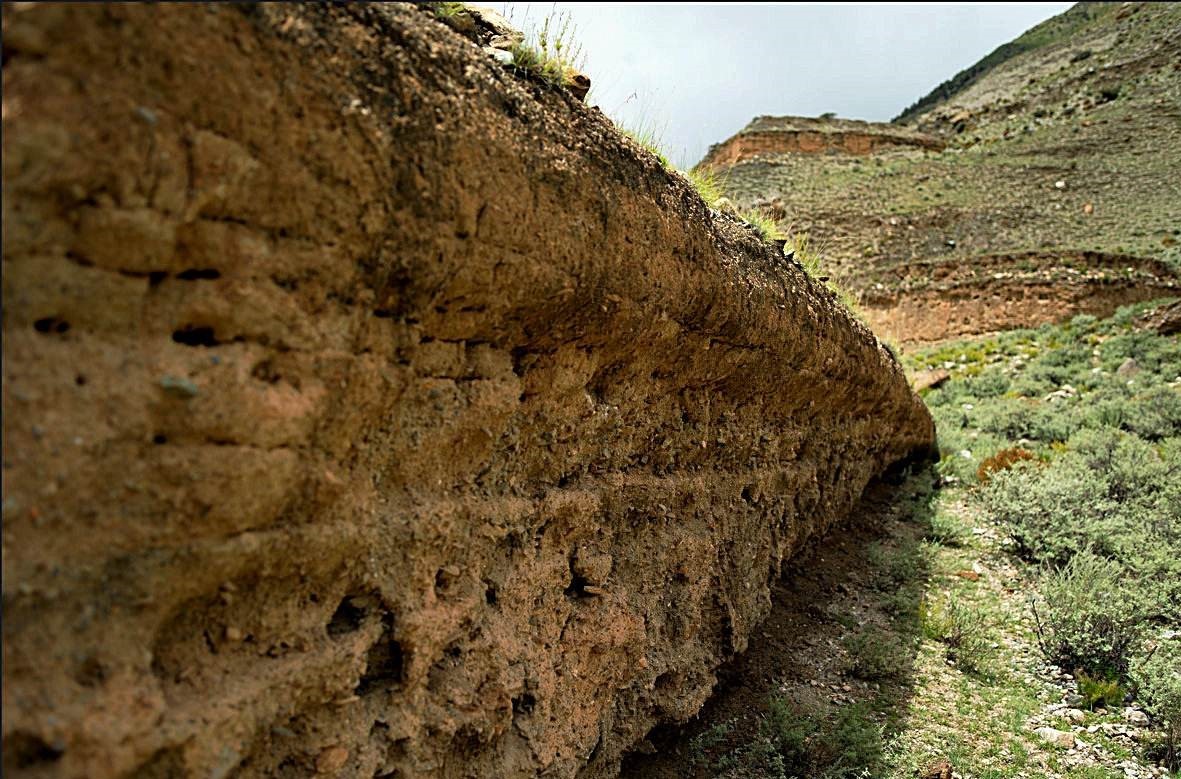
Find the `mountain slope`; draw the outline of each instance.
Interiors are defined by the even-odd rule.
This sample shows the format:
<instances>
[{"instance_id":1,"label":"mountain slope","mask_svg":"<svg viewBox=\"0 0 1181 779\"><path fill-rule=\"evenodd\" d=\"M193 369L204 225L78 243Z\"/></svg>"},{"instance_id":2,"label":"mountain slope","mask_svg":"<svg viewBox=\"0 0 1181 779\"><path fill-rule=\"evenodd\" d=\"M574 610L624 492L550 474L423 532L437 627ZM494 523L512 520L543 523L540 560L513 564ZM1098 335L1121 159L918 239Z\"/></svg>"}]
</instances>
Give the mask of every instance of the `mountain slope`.
<instances>
[{"instance_id":1,"label":"mountain slope","mask_svg":"<svg viewBox=\"0 0 1181 779\"><path fill-rule=\"evenodd\" d=\"M1091 3L1080 3L1067 11L1037 25L1013 40L1002 45L976 63L943 82L892 120L897 123L904 123L941 104L946 102L974 84L993 70L1017 55L1059 42L1075 35L1081 28L1113 11L1121 4L1113 2L1095 2Z\"/></svg>"},{"instance_id":2,"label":"mountain slope","mask_svg":"<svg viewBox=\"0 0 1181 779\"><path fill-rule=\"evenodd\" d=\"M1136 4L1089 11L1076 9L1024 35L1044 42L989 66L912 119L910 127L946 140L945 150L885 149L866 155L769 152L714 168L727 194L743 208L762 207L789 233L807 233L823 257L824 269L860 298L872 323L901 340L924 340L1061 319L1077 311L1107 315L1119 304L1175 293L1181 260L1181 122L1181 5Z\"/></svg>"}]
</instances>

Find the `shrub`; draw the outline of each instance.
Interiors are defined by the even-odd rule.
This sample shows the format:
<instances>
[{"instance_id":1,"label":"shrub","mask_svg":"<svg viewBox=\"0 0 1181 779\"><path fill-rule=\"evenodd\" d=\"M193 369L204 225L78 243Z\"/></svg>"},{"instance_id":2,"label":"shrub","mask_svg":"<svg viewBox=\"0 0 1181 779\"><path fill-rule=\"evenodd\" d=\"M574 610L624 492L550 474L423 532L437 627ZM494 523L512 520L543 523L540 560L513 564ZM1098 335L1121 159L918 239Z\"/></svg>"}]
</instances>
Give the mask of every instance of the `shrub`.
<instances>
[{"instance_id":1,"label":"shrub","mask_svg":"<svg viewBox=\"0 0 1181 779\"><path fill-rule=\"evenodd\" d=\"M1140 597L1128 583L1125 569L1114 561L1105 559L1088 550L1075 555L1062 569L1048 571L1042 577L1040 585L1041 600L1033 603L1039 646L1048 659L1064 668L1077 669L1100 679L1125 678L1130 661L1143 636L1144 615Z\"/></svg>"},{"instance_id":2,"label":"shrub","mask_svg":"<svg viewBox=\"0 0 1181 779\"><path fill-rule=\"evenodd\" d=\"M1001 396L1009 390L1011 382L1005 374L997 370L990 370L968 378L964 381L965 392L979 398L988 398Z\"/></svg>"},{"instance_id":3,"label":"shrub","mask_svg":"<svg viewBox=\"0 0 1181 779\"><path fill-rule=\"evenodd\" d=\"M1009 469L1018 462L1035 460L1033 453L1020 447L1004 449L982 461L977 470L977 480L984 485L990 481L991 474Z\"/></svg>"},{"instance_id":4,"label":"shrub","mask_svg":"<svg viewBox=\"0 0 1181 779\"><path fill-rule=\"evenodd\" d=\"M690 748L694 763L704 762L708 753L719 748L727 741L734 729L734 720L726 720L711 727L691 739Z\"/></svg>"},{"instance_id":5,"label":"shrub","mask_svg":"<svg viewBox=\"0 0 1181 779\"><path fill-rule=\"evenodd\" d=\"M1109 430L1084 431L1073 438L1050 467L1038 468L1021 461L1005 471L995 472L977 495L985 509L995 519L1007 525L1021 552L1033 560L1062 566L1081 550L1090 549L1102 556L1116 558L1129 569L1142 572L1154 567L1149 557L1162 550L1171 550L1174 556L1181 543L1181 487L1177 475L1181 470L1181 447L1168 440L1157 448L1133 436Z\"/></svg>"},{"instance_id":6,"label":"shrub","mask_svg":"<svg viewBox=\"0 0 1181 779\"><path fill-rule=\"evenodd\" d=\"M930 515L929 526L924 536L928 540L932 541L947 547L960 547L965 546L971 534L969 530L958 518L946 513L938 511Z\"/></svg>"},{"instance_id":7,"label":"shrub","mask_svg":"<svg viewBox=\"0 0 1181 779\"><path fill-rule=\"evenodd\" d=\"M1080 421L1074 414L1064 413L1062 406L1071 402L1048 403L1036 400L1013 401L1007 400L980 404L977 413L982 430L1000 435L1011 440L1030 439L1048 443L1067 440L1080 426Z\"/></svg>"},{"instance_id":8,"label":"shrub","mask_svg":"<svg viewBox=\"0 0 1181 779\"><path fill-rule=\"evenodd\" d=\"M1172 770L1181 769L1181 638L1175 636L1170 639L1162 639L1153 651L1137 659L1131 670L1131 676L1136 688L1138 698L1161 726L1163 738L1160 748L1165 763Z\"/></svg>"},{"instance_id":9,"label":"shrub","mask_svg":"<svg viewBox=\"0 0 1181 779\"><path fill-rule=\"evenodd\" d=\"M943 643L947 648L947 657L955 662L961 669L972 672L983 672L987 670L992 653L991 641L988 636L984 615L961 602L952 594L941 600L920 602L919 609L920 621L924 635L928 638Z\"/></svg>"},{"instance_id":10,"label":"shrub","mask_svg":"<svg viewBox=\"0 0 1181 779\"><path fill-rule=\"evenodd\" d=\"M1157 386L1149 389L1142 395L1133 400L1134 411L1126 416L1122 426L1144 439L1156 441L1173 436L1181 435L1181 393L1171 387Z\"/></svg>"},{"instance_id":11,"label":"shrub","mask_svg":"<svg viewBox=\"0 0 1181 779\"><path fill-rule=\"evenodd\" d=\"M882 727L874 722L870 708L864 703L852 704L841 709L833 721L825 722L809 717L780 697L773 697L769 704L768 713L760 728L759 739L774 746L787 775L823 779L850 779L866 775L878 765L882 749Z\"/></svg>"},{"instance_id":12,"label":"shrub","mask_svg":"<svg viewBox=\"0 0 1181 779\"><path fill-rule=\"evenodd\" d=\"M906 674L907 659L905 654L895 638L887 633L863 631L849 635L842 641L850 657L849 673L856 678L868 681L875 681L898 678Z\"/></svg>"}]
</instances>

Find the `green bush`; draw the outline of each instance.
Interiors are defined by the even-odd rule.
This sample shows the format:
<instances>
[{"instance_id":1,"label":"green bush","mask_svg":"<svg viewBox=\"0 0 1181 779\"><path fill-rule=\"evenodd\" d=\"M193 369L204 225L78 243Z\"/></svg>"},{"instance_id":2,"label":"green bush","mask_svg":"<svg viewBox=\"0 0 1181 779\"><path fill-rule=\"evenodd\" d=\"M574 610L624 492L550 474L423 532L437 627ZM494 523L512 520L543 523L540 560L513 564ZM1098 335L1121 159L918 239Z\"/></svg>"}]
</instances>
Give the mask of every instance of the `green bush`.
<instances>
[{"instance_id":1,"label":"green bush","mask_svg":"<svg viewBox=\"0 0 1181 779\"><path fill-rule=\"evenodd\" d=\"M963 522L956 517L945 512L937 511L932 514L929 519L929 526L924 535L926 539L947 547L962 547L967 544L971 536L971 531Z\"/></svg>"},{"instance_id":2,"label":"green bush","mask_svg":"<svg viewBox=\"0 0 1181 779\"><path fill-rule=\"evenodd\" d=\"M1160 726L1163 738L1160 747L1165 763L1173 770L1181 769L1181 637L1174 636L1170 639L1162 639L1153 651L1138 659L1131 669L1131 677L1136 686L1138 698Z\"/></svg>"},{"instance_id":3,"label":"green bush","mask_svg":"<svg viewBox=\"0 0 1181 779\"><path fill-rule=\"evenodd\" d=\"M1131 576L1157 578L1161 583L1152 588L1155 614L1181 618L1181 567L1178 563L1181 538L1181 441L1171 438L1155 446L1132 435L1110 430L1085 430L1074 436L1048 468L1022 463L994 475L976 495L987 513L1008 527L1022 554L1034 561L1061 567L1084 549L1117 561Z\"/></svg>"},{"instance_id":4,"label":"green bush","mask_svg":"<svg viewBox=\"0 0 1181 779\"><path fill-rule=\"evenodd\" d=\"M1131 659L1140 645L1145 627L1142 599L1120 564L1083 550L1061 568L1045 572L1040 583L1040 599L1034 605L1039 645L1047 658L1064 668L1083 672L1103 680L1126 677Z\"/></svg>"},{"instance_id":5,"label":"green bush","mask_svg":"<svg viewBox=\"0 0 1181 779\"><path fill-rule=\"evenodd\" d=\"M953 660L962 670L979 673L989 671L993 652L992 643L984 616L980 611L961 602L953 592L944 599L921 602L919 606L920 621L924 635L929 639L941 642L946 646L948 659Z\"/></svg>"},{"instance_id":6,"label":"green bush","mask_svg":"<svg viewBox=\"0 0 1181 779\"><path fill-rule=\"evenodd\" d=\"M895 637L882 631L862 631L848 636L842 642L850 657L849 672L854 677L867 681L876 681L899 678L906 674L908 662L906 654Z\"/></svg>"},{"instance_id":7,"label":"green bush","mask_svg":"<svg viewBox=\"0 0 1181 779\"><path fill-rule=\"evenodd\" d=\"M1132 411L1123 422L1122 427L1147 440L1158 441L1169 437L1181 435L1181 392L1171 387L1156 385L1134 399Z\"/></svg>"}]
</instances>

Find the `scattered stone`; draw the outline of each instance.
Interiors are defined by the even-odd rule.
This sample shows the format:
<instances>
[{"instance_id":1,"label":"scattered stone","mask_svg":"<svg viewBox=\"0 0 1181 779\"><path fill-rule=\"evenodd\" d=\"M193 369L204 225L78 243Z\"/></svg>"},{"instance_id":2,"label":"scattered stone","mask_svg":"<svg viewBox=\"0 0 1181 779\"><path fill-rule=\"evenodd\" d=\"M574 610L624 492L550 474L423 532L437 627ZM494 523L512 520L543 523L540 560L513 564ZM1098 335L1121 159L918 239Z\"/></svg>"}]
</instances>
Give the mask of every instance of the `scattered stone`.
<instances>
[{"instance_id":1,"label":"scattered stone","mask_svg":"<svg viewBox=\"0 0 1181 779\"><path fill-rule=\"evenodd\" d=\"M1057 747L1067 749L1075 747L1075 737L1073 733L1058 730L1049 726L1045 726L1036 729L1035 734L1044 740Z\"/></svg>"},{"instance_id":2,"label":"scattered stone","mask_svg":"<svg viewBox=\"0 0 1181 779\"><path fill-rule=\"evenodd\" d=\"M150 126L155 126L158 122L158 117L156 113L149 108L141 105L136 108L134 112L137 117L138 118Z\"/></svg>"},{"instance_id":3,"label":"scattered stone","mask_svg":"<svg viewBox=\"0 0 1181 779\"><path fill-rule=\"evenodd\" d=\"M490 46L486 46L482 50L504 65L512 65L514 61L514 57L511 51L495 48Z\"/></svg>"},{"instance_id":4,"label":"scattered stone","mask_svg":"<svg viewBox=\"0 0 1181 779\"><path fill-rule=\"evenodd\" d=\"M936 388L947 382L950 378L950 372L945 369L936 369L934 370L922 371L915 374L912 379L912 386L916 392L931 388Z\"/></svg>"},{"instance_id":5,"label":"scattered stone","mask_svg":"<svg viewBox=\"0 0 1181 779\"><path fill-rule=\"evenodd\" d=\"M575 72L567 75L564 85L578 100L584 101L591 87L591 79L583 73Z\"/></svg>"},{"instance_id":6,"label":"scattered stone","mask_svg":"<svg viewBox=\"0 0 1181 779\"><path fill-rule=\"evenodd\" d=\"M946 759L940 759L918 773L919 779L952 779L953 775L953 769L951 763Z\"/></svg>"},{"instance_id":7,"label":"scattered stone","mask_svg":"<svg viewBox=\"0 0 1181 779\"><path fill-rule=\"evenodd\" d=\"M1145 727L1149 725L1149 719L1146 713L1132 707L1127 707L1124 712L1124 718L1131 724L1140 727Z\"/></svg>"},{"instance_id":8,"label":"scattered stone","mask_svg":"<svg viewBox=\"0 0 1181 779\"><path fill-rule=\"evenodd\" d=\"M337 745L323 749L319 754L316 760L316 771L320 774L334 774L344 767L348 760L349 756L349 750L345 747Z\"/></svg>"},{"instance_id":9,"label":"scattered stone","mask_svg":"<svg viewBox=\"0 0 1181 779\"><path fill-rule=\"evenodd\" d=\"M1155 330L1159 335L1170 335L1181 333L1181 300L1148 313L1139 322L1140 326Z\"/></svg>"},{"instance_id":10,"label":"scattered stone","mask_svg":"<svg viewBox=\"0 0 1181 779\"><path fill-rule=\"evenodd\" d=\"M1059 190L1066 190L1066 182L1062 180L1055 181L1054 187Z\"/></svg>"},{"instance_id":11,"label":"scattered stone","mask_svg":"<svg viewBox=\"0 0 1181 779\"><path fill-rule=\"evenodd\" d=\"M739 217L739 212L733 201L726 197L721 197L714 201L712 207L715 211L732 216Z\"/></svg>"},{"instance_id":12,"label":"scattered stone","mask_svg":"<svg viewBox=\"0 0 1181 779\"><path fill-rule=\"evenodd\" d=\"M160 386L167 393L173 396L187 400L197 396L199 393L199 389L195 383L185 377L165 376L160 379Z\"/></svg>"},{"instance_id":13,"label":"scattered stone","mask_svg":"<svg viewBox=\"0 0 1181 779\"><path fill-rule=\"evenodd\" d=\"M472 5L466 5L464 9L465 15L469 16L478 30L474 31L480 38L482 43L495 49L510 50L516 45L523 42L525 37L523 33L517 29L501 14L489 7Z\"/></svg>"}]
</instances>

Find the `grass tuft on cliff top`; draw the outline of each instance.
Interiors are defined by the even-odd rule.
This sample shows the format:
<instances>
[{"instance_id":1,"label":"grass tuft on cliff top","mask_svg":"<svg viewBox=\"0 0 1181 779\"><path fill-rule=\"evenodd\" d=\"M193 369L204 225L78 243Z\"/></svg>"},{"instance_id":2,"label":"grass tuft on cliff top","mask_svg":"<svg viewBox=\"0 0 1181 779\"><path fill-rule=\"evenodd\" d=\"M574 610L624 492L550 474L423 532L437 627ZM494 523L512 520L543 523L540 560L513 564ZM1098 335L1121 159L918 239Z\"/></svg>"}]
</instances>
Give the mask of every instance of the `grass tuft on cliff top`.
<instances>
[{"instance_id":1,"label":"grass tuft on cliff top","mask_svg":"<svg viewBox=\"0 0 1181 779\"><path fill-rule=\"evenodd\" d=\"M540 29L529 33L526 39L514 45L511 50L514 67L533 74L555 86L571 86L585 64L585 54L580 43L575 38L576 31L570 15L566 12L546 16Z\"/></svg>"}]
</instances>

